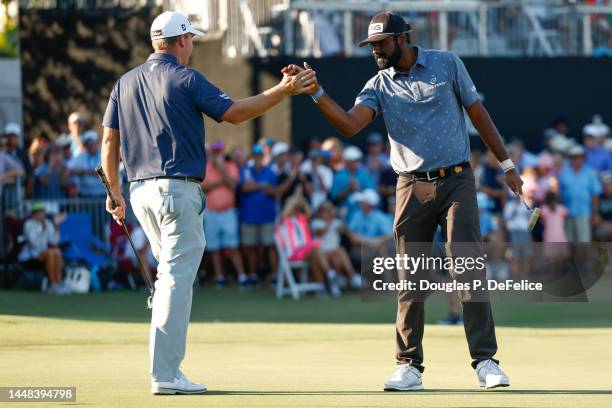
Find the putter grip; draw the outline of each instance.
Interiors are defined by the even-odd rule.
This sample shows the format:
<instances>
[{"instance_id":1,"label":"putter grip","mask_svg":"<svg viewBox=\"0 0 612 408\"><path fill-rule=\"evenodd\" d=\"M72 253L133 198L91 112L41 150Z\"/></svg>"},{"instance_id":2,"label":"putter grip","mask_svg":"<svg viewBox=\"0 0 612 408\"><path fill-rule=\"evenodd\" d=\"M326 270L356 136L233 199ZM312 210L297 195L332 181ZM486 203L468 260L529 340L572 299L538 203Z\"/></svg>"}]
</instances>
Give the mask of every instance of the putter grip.
<instances>
[{"instance_id":1,"label":"putter grip","mask_svg":"<svg viewBox=\"0 0 612 408\"><path fill-rule=\"evenodd\" d=\"M104 186L107 194L110 197L113 207L117 207L118 203L115 198L111 190L110 185L105 174L103 169L102 166L96 166L95 170L97 174Z\"/></svg>"}]
</instances>

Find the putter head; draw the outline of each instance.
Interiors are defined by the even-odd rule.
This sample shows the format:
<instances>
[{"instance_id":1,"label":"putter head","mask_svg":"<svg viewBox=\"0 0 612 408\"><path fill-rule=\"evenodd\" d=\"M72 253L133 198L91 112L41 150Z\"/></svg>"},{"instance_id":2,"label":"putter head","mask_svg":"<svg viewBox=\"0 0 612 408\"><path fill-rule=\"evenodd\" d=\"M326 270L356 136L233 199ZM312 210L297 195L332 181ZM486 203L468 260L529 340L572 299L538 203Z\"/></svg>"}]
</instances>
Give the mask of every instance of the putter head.
<instances>
[{"instance_id":1,"label":"putter head","mask_svg":"<svg viewBox=\"0 0 612 408\"><path fill-rule=\"evenodd\" d=\"M528 226L528 230L531 231L532 231L536 224L540 216L541 212L540 208L536 207L531 214L531 215Z\"/></svg>"}]
</instances>

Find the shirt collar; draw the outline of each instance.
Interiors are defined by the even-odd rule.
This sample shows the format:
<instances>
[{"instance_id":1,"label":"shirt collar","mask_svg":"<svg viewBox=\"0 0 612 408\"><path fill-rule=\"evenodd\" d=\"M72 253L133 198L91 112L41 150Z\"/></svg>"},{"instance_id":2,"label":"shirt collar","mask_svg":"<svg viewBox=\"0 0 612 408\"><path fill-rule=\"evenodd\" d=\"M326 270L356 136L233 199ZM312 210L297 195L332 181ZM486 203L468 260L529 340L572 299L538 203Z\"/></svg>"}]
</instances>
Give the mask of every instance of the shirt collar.
<instances>
[{"instance_id":1,"label":"shirt collar","mask_svg":"<svg viewBox=\"0 0 612 408\"><path fill-rule=\"evenodd\" d=\"M427 51L421 47L419 46L413 46L413 48L417 53L417 59L414 65L418 65L422 67L426 67L427 65ZM397 74L407 73L402 71L397 71L394 67L390 67L388 71L394 79Z\"/></svg>"},{"instance_id":2,"label":"shirt collar","mask_svg":"<svg viewBox=\"0 0 612 408\"><path fill-rule=\"evenodd\" d=\"M153 53L148 57L147 61L155 60L159 60L163 61L176 63L178 64L179 62L177 57L173 55L164 53Z\"/></svg>"}]
</instances>

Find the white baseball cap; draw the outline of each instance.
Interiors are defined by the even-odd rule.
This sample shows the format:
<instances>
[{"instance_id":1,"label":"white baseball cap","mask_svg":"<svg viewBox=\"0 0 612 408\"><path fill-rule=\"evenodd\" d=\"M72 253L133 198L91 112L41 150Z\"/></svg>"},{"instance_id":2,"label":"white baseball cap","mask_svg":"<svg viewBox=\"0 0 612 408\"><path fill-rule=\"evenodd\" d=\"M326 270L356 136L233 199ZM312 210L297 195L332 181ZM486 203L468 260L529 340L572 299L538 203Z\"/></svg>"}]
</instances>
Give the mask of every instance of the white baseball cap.
<instances>
[{"instance_id":1,"label":"white baseball cap","mask_svg":"<svg viewBox=\"0 0 612 408\"><path fill-rule=\"evenodd\" d=\"M583 127L582 132L585 136L586 135L592 136L597 138L601 137L605 137L607 134L607 132L605 128L594 124L588 124Z\"/></svg>"},{"instance_id":2,"label":"white baseball cap","mask_svg":"<svg viewBox=\"0 0 612 408\"><path fill-rule=\"evenodd\" d=\"M73 112L69 115L68 120L69 123L74 123L78 122L83 123L85 120L84 116L79 112Z\"/></svg>"},{"instance_id":3,"label":"white baseball cap","mask_svg":"<svg viewBox=\"0 0 612 408\"><path fill-rule=\"evenodd\" d=\"M152 40L170 37L173 37L188 33L191 33L195 35L204 35L204 32L197 30L193 28L189 19L182 13L174 11L166 11L155 18L151 26L150 35Z\"/></svg>"},{"instance_id":4,"label":"white baseball cap","mask_svg":"<svg viewBox=\"0 0 612 408\"><path fill-rule=\"evenodd\" d=\"M5 127L4 132L6 134L12 134L21 135L21 126L17 123L13 122L9 122Z\"/></svg>"},{"instance_id":5,"label":"white baseball cap","mask_svg":"<svg viewBox=\"0 0 612 408\"><path fill-rule=\"evenodd\" d=\"M272 146L271 153L272 157L275 157L281 154L283 154L289 152L289 147L287 143L283 142L277 142Z\"/></svg>"},{"instance_id":6,"label":"white baseball cap","mask_svg":"<svg viewBox=\"0 0 612 408\"><path fill-rule=\"evenodd\" d=\"M585 150L584 149L581 145L577 144L575 145L574 145L567 150L567 155L571 157L578 156L582 156L585 154Z\"/></svg>"},{"instance_id":7,"label":"white baseball cap","mask_svg":"<svg viewBox=\"0 0 612 408\"><path fill-rule=\"evenodd\" d=\"M375 207L379 204L380 198L378 194L375 190L371 189L366 189L362 191L355 194L354 199L357 202L362 202L367 204L373 207Z\"/></svg>"},{"instance_id":8,"label":"white baseball cap","mask_svg":"<svg viewBox=\"0 0 612 408\"><path fill-rule=\"evenodd\" d=\"M351 161L360 160L363 156L363 154L359 148L355 146L349 146L344 149L342 157L344 161Z\"/></svg>"}]
</instances>

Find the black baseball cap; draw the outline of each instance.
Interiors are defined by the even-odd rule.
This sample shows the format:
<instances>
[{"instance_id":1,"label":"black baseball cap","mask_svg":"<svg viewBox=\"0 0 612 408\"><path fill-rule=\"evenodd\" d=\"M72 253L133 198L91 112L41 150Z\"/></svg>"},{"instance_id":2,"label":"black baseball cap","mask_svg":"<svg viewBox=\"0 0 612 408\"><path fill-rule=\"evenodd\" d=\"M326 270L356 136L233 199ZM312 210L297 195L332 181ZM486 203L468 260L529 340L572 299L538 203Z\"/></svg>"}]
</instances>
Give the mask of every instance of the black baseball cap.
<instances>
[{"instance_id":1,"label":"black baseball cap","mask_svg":"<svg viewBox=\"0 0 612 408\"><path fill-rule=\"evenodd\" d=\"M368 37L359 43L359 47L362 47L372 42L380 41L388 37L411 31L410 25L400 16L396 14L388 12L381 12L372 18L368 27Z\"/></svg>"}]
</instances>

